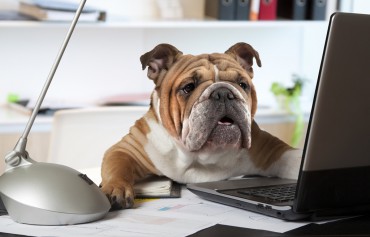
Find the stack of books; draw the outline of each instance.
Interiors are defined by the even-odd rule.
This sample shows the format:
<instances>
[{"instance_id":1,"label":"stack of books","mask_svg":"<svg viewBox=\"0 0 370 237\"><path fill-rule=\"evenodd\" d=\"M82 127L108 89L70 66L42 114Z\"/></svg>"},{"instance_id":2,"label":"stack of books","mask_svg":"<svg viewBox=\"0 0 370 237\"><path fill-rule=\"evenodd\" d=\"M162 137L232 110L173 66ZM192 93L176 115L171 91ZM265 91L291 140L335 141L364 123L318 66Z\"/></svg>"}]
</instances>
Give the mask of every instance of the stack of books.
<instances>
[{"instance_id":1,"label":"stack of books","mask_svg":"<svg viewBox=\"0 0 370 237\"><path fill-rule=\"evenodd\" d=\"M206 0L205 11L205 16L221 20L275 20L279 19L300 20L324 20L328 18L332 12L337 10L337 1L319 0Z\"/></svg>"},{"instance_id":2,"label":"stack of books","mask_svg":"<svg viewBox=\"0 0 370 237\"><path fill-rule=\"evenodd\" d=\"M36 20L45 21L71 21L75 15L76 11L78 8L79 4L77 3L65 0L21 0L19 6L19 12L26 16L31 17ZM79 21L90 22L105 21L106 17L106 12L92 7L85 6L79 18Z\"/></svg>"}]
</instances>

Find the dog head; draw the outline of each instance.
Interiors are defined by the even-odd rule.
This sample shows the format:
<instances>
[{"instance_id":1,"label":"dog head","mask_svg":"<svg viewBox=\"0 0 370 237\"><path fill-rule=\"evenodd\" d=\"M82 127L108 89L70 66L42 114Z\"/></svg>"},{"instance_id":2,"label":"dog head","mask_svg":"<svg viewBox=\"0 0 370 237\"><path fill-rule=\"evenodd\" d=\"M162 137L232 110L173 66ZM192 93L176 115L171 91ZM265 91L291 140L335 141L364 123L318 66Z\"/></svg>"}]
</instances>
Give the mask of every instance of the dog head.
<instances>
[{"instance_id":1,"label":"dog head","mask_svg":"<svg viewBox=\"0 0 370 237\"><path fill-rule=\"evenodd\" d=\"M256 91L252 82L253 74L253 58L261 68L261 63L258 52L251 46L245 43L237 43L223 53L218 53L195 55L186 55L170 44L160 44L150 51L141 56L142 69L148 68L147 75L155 84L155 89L152 95L151 107L155 112L158 122L162 124L173 138L189 151L196 152L230 148L250 148L252 143L251 136L252 121L256 111L257 105Z\"/></svg>"}]
</instances>

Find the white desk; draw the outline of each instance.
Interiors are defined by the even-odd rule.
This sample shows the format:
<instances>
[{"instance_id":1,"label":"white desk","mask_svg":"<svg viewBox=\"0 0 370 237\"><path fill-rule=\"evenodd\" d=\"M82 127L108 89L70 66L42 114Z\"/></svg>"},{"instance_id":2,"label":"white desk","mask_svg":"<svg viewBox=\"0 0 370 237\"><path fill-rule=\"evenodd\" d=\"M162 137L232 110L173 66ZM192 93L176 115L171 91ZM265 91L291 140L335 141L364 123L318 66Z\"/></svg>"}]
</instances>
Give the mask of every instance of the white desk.
<instances>
[{"instance_id":1,"label":"white desk","mask_svg":"<svg viewBox=\"0 0 370 237\"><path fill-rule=\"evenodd\" d=\"M32 236L61 236L65 237L72 236L124 236L151 237L155 236L162 237L180 237L187 236L196 232L214 225L220 224L255 229L267 230L281 233L309 224L309 222L288 222L239 209L211 202L201 199L184 188L182 192L181 198L137 200L133 209L127 209L109 213L104 219L90 223L77 225L63 226L41 226L23 225L16 223L7 216L0 216L0 226L2 226L1 232L20 234Z\"/></svg>"},{"instance_id":2,"label":"white desk","mask_svg":"<svg viewBox=\"0 0 370 237\"><path fill-rule=\"evenodd\" d=\"M13 133L20 133L24 130L30 116L26 114L9 108L4 105L3 105L1 106L0 107L0 134ZM33 128L32 127L32 132L49 132L51 128L52 118L51 116L38 116L35 121Z\"/></svg>"}]
</instances>

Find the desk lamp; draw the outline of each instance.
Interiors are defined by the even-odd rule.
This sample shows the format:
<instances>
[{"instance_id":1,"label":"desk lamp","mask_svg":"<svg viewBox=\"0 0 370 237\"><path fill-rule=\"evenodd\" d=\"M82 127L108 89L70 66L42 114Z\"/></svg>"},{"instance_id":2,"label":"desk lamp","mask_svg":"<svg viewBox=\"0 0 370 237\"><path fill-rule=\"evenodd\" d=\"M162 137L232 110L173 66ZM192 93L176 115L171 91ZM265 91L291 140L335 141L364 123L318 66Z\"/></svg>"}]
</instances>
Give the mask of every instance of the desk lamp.
<instances>
[{"instance_id":1,"label":"desk lamp","mask_svg":"<svg viewBox=\"0 0 370 237\"><path fill-rule=\"evenodd\" d=\"M49 163L37 162L30 158L26 148L27 138L61 59L80 15L87 0L82 0L79 5L68 32L35 106L24 131L13 150L5 157L6 167L4 174L0 176L0 200L8 213L13 220L20 223L39 225L65 225L83 223L94 221L104 217L110 209L110 204L107 198L101 191L86 175L82 174L75 170L66 166Z\"/></svg>"}]
</instances>

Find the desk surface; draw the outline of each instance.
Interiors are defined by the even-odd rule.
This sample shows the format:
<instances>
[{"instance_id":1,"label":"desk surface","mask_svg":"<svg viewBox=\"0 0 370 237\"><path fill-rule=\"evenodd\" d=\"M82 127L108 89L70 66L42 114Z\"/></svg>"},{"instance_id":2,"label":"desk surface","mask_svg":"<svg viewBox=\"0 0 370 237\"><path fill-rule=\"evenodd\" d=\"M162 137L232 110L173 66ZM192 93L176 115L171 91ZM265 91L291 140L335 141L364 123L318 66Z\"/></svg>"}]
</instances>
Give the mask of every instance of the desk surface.
<instances>
[{"instance_id":1,"label":"desk surface","mask_svg":"<svg viewBox=\"0 0 370 237\"><path fill-rule=\"evenodd\" d=\"M136 203L135 208L111 212L104 218L95 222L78 225L66 226L40 226L22 225L14 222L7 216L0 216L0 236L13 237L18 236L1 233L4 232L35 236L79 236L83 235L102 236L106 237L111 236L143 236L180 237L184 236L199 237L209 237L230 236L234 237L245 236L319 236L370 236L370 215L343 219L324 223L300 222L288 222L268 217L243 210L207 201L199 198L184 188L181 198L145 200Z\"/></svg>"},{"instance_id":2,"label":"desk surface","mask_svg":"<svg viewBox=\"0 0 370 237\"><path fill-rule=\"evenodd\" d=\"M110 212L103 218L94 222L77 225L65 226L43 226L23 225L15 222L7 215L0 216L0 232L10 233L35 236L64 236L62 237L88 235L105 237L110 236L141 236L179 237L188 236L195 233L218 224L228 226L226 225L248 228L257 228L280 233L301 227L311 222L305 222L299 223L287 222L240 209L219 204L205 200L200 198L183 187L180 198L154 199L136 199L134 208ZM90 178L94 181L93 177L88 174Z\"/></svg>"},{"instance_id":3,"label":"desk surface","mask_svg":"<svg viewBox=\"0 0 370 237\"><path fill-rule=\"evenodd\" d=\"M189 236L194 237L221 237L230 236L234 237L257 236L272 236L270 237L279 236L344 236L370 236L370 215L366 215L342 220L338 221L330 222L323 224L311 224L283 233L279 233L267 231L249 229L237 227L221 225L217 225L198 232Z\"/></svg>"},{"instance_id":4,"label":"desk surface","mask_svg":"<svg viewBox=\"0 0 370 237\"><path fill-rule=\"evenodd\" d=\"M196 233L188 236L191 237L229 237L264 236L276 237L281 236L291 236L289 237L298 236L358 236L370 236L370 215L366 216L363 216L347 219L341 221L331 222L324 224L319 225L317 224L312 224L293 230L283 233L278 233L269 231L259 230L244 228L222 225L216 225L200 231ZM0 237L22 237L27 235L20 235L4 233L0 233Z\"/></svg>"}]
</instances>

